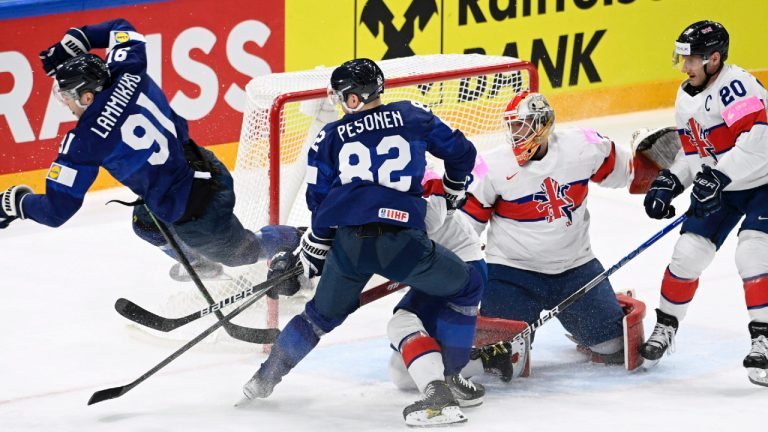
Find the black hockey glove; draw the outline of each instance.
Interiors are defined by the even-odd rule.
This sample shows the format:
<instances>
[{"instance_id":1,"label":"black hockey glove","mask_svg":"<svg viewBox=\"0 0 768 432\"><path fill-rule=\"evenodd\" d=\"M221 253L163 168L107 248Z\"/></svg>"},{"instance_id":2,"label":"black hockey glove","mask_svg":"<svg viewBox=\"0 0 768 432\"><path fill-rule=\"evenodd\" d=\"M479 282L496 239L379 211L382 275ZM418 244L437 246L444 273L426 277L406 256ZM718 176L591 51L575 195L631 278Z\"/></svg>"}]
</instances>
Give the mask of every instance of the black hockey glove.
<instances>
[{"instance_id":1,"label":"black hockey glove","mask_svg":"<svg viewBox=\"0 0 768 432\"><path fill-rule=\"evenodd\" d=\"M269 261L267 279L271 280L279 277L286 272L298 265L299 261L298 255L294 255L291 251L282 251L275 254ZM267 296L274 299L278 299L278 295L289 296L296 294L300 288L300 283L297 276L276 285L267 292Z\"/></svg>"},{"instance_id":2,"label":"black hockey glove","mask_svg":"<svg viewBox=\"0 0 768 432\"><path fill-rule=\"evenodd\" d=\"M294 254L296 254L303 268L305 277L309 279L322 274L323 268L329 251L334 239L322 239L317 237L308 229L301 239L301 244Z\"/></svg>"},{"instance_id":3,"label":"black hockey glove","mask_svg":"<svg viewBox=\"0 0 768 432\"><path fill-rule=\"evenodd\" d=\"M672 199L680 194L684 189L678 177L673 174L668 170L664 168L652 183L650 188L646 194L644 201L645 210L648 216L655 219L661 219L670 218L675 215L675 209L671 204Z\"/></svg>"},{"instance_id":4,"label":"black hockey glove","mask_svg":"<svg viewBox=\"0 0 768 432\"><path fill-rule=\"evenodd\" d=\"M702 165L702 171L697 174L693 182L693 186L691 196L691 205L690 210L695 217L705 217L720 210L722 206L722 191L732 181L728 176L721 172L706 165Z\"/></svg>"},{"instance_id":5,"label":"black hockey glove","mask_svg":"<svg viewBox=\"0 0 768 432\"><path fill-rule=\"evenodd\" d=\"M467 200L465 187L466 183L466 179L460 182L454 181L448 178L445 174L442 179L444 191L444 199L446 200L447 208L447 214L449 217L453 215L456 210L463 207Z\"/></svg>"},{"instance_id":6,"label":"black hockey glove","mask_svg":"<svg viewBox=\"0 0 768 432\"><path fill-rule=\"evenodd\" d=\"M70 28L61 41L53 45L39 54L42 64L44 70L48 76L55 76L56 72L64 62L74 57L87 53L91 49L91 45L88 39L80 29L76 28Z\"/></svg>"},{"instance_id":7,"label":"black hockey glove","mask_svg":"<svg viewBox=\"0 0 768 432\"><path fill-rule=\"evenodd\" d=\"M21 206L21 201L25 195L33 193L32 189L25 185L17 185L9 188L0 195L0 229L4 229L14 220L18 218L24 219L23 212Z\"/></svg>"}]
</instances>

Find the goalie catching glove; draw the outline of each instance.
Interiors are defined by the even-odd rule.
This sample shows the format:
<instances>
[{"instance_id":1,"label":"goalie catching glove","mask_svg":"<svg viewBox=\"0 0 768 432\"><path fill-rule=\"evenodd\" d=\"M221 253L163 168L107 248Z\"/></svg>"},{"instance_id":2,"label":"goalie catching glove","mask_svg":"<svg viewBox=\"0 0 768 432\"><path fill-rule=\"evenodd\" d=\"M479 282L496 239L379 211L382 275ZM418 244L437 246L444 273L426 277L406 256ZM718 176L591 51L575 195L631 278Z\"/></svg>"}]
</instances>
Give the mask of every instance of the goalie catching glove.
<instances>
[{"instance_id":1,"label":"goalie catching glove","mask_svg":"<svg viewBox=\"0 0 768 432\"><path fill-rule=\"evenodd\" d=\"M24 196L28 194L33 193L32 189L25 185L17 185L9 188L0 195L0 229L6 228L12 221L18 218L24 219L21 203Z\"/></svg>"},{"instance_id":2,"label":"goalie catching glove","mask_svg":"<svg viewBox=\"0 0 768 432\"><path fill-rule=\"evenodd\" d=\"M80 29L76 28L70 28L61 41L53 45L39 54L42 64L44 70L48 76L54 76L63 63L72 58L86 53L91 50L91 45L88 39Z\"/></svg>"},{"instance_id":3,"label":"goalie catching glove","mask_svg":"<svg viewBox=\"0 0 768 432\"><path fill-rule=\"evenodd\" d=\"M456 210L463 207L467 200L465 186L466 188L466 180L459 182L452 180L445 175L443 177L444 199L446 200L447 212L447 216L452 216Z\"/></svg>"}]
</instances>

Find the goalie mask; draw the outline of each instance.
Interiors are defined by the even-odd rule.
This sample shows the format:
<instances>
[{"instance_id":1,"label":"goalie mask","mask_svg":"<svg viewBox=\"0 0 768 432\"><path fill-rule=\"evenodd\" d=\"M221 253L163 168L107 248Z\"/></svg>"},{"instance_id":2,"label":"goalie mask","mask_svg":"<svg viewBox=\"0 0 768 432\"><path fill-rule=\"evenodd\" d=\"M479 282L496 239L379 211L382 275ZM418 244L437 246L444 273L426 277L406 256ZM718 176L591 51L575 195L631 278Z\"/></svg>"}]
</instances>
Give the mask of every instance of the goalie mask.
<instances>
[{"instance_id":1,"label":"goalie mask","mask_svg":"<svg viewBox=\"0 0 768 432\"><path fill-rule=\"evenodd\" d=\"M65 100L69 100L73 101L81 108L87 108L80 104L80 98L83 93L87 91L97 93L103 90L110 83L110 73L105 63L99 56L92 54L85 54L72 58L63 63L56 73L53 91L54 95L59 102L66 106Z\"/></svg>"},{"instance_id":2,"label":"goalie mask","mask_svg":"<svg viewBox=\"0 0 768 432\"><path fill-rule=\"evenodd\" d=\"M542 144L546 142L553 129L554 121L554 111L542 94L524 91L517 94L509 103L506 108L503 119L506 126L506 137L511 146L519 165L523 166L531 159Z\"/></svg>"},{"instance_id":3,"label":"goalie mask","mask_svg":"<svg viewBox=\"0 0 768 432\"><path fill-rule=\"evenodd\" d=\"M384 77L383 73L377 64L372 60L365 58L361 58L348 61L336 68L332 73L328 91L329 98L333 104L341 103L346 111L352 113L359 111L366 104L379 98L380 94L384 92ZM346 103L349 94L354 94L358 96L360 100L360 104L355 107L349 107Z\"/></svg>"}]
</instances>

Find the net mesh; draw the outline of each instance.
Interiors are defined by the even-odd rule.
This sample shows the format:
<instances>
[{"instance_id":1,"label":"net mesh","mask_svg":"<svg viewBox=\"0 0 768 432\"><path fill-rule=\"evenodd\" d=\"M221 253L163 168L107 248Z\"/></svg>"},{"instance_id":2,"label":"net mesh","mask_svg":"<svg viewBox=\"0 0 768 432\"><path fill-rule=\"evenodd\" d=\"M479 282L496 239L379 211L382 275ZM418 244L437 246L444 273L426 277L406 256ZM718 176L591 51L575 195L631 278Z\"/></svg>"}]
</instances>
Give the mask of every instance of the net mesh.
<instances>
[{"instance_id":1,"label":"net mesh","mask_svg":"<svg viewBox=\"0 0 768 432\"><path fill-rule=\"evenodd\" d=\"M304 179L307 149L324 125L339 118L342 113L326 101L326 90L333 68L318 68L307 71L279 73L254 78L247 86L247 104L244 114L239 147L234 173L237 201L235 212L245 227L254 231L272 222L306 227L311 219L304 200ZM515 92L536 88L535 70L526 63L510 57L456 54L446 55L416 56L378 62L386 78L383 103L408 99L427 106L446 123L461 130L480 149L493 147L503 140L502 113ZM209 283L214 298L220 300L265 280L266 266L261 263L251 266L227 269L232 280ZM187 294L176 293L162 310L170 316L179 316L204 307L206 303L193 288L187 286ZM271 325L275 325L275 311L268 311L265 301L261 301L236 318L233 322L263 328L271 315ZM312 290L302 290L299 295L280 302L280 316L289 318L301 309ZM271 172L279 185L279 203L270 201L270 192L277 193L270 181Z\"/></svg>"}]
</instances>

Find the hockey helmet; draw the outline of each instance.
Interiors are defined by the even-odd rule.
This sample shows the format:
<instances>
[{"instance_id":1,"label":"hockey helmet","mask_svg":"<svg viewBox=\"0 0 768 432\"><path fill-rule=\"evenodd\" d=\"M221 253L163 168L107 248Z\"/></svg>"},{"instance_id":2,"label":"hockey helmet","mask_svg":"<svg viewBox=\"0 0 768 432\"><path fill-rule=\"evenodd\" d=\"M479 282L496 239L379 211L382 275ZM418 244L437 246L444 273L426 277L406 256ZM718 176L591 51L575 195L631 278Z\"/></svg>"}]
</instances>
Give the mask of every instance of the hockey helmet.
<instances>
[{"instance_id":1,"label":"hockey helmet","mask_svg":"<svg viewBox=\"0 0 768 432\"><path fill-rule=\"evenodd\" d=\"M503 119L506 126L506 137L511 146L519 165L523 166L528 162L542 144L546 142L553 129L555 116L554 111L544 96L539 93L523 91L514 96L505 109Z\"/></svg>"},{"instance_id":2,"label":"hockey helmet","mask_svg":"<svg viewBox=\"0 0 768 432\"><path fill-rule=\"evenodd\" d=\"M72 58L63 63L56 73L54 88L54 94L60 102L64 103L64 99L73 100L79 104L80 97L84 92L89 91L95 93L102 91L110 82L110 73L104 61L97 55L87 53Z\"/></svg>"},{"instance_id":3,"label":"hockey helmet","mask_svg":"<svg viewBox=\"0 0 768 432\"><path fill-rule=\"evenodd\" d=\"M675 49L673 55L673 66L682 65L682 56L687 55L698 55L702 57L702 66L708 64L710 55L715 52L719 52L721 57L721 64L727 59L729 47L729 35L723 25L717 22L707 20L703 20L694 23L689 26L680 34L675 43Z\"/></svg>"},{"instance_id":4,"label":"hockey helmet","mask_svg":"<svg viewBox=\"0 0 768 432\"><path fill-rule=\"evenodd\" d=\"M352 112L359 111L363 105L375 100L384 92L384 77L383 73L377 64L372 60L365 58L361 58L348 61L339 66L332 73L328 90L328 94L333 104L341 103L347 111ZM355 94L360 98L361 102L357 107L347 107L346 101L349 94Z\"/></svg>"}]
</instances>

